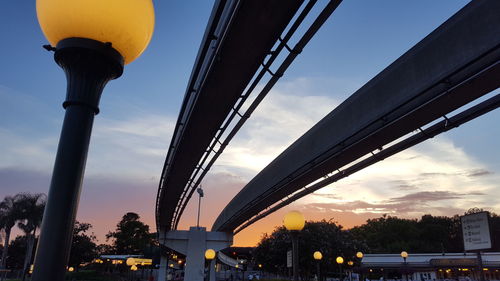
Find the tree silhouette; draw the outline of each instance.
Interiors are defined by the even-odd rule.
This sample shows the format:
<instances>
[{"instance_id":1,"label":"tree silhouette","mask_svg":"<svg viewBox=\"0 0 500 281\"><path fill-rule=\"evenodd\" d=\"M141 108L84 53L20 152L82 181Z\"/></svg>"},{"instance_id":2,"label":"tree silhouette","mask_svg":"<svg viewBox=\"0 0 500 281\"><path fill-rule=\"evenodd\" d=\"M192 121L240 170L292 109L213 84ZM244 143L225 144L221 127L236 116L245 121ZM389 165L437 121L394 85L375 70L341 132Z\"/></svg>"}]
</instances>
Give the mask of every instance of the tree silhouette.
<instances>
[{"instance_id":1,"label":"tree silhouette","mask_svg":"<svg viewBox=\"0 0 500 281\"><path fill-rule=\"evenodd\" d=\"M68 266L72 266L78 270L80 264L92 261L97 255L96 236L90 232L92 225L88 223L81 223L76 221L74 226L71 250Z\"/></svg>"},{"instance_id":2,"label":"tree silhouette","mask_svg":"<svg viewBox=\"0 0 500 281\"><path fill-rule=\"evenodd\" d=\"M18 223L18 227L24 232L28 239L28 244L26 252L24 265L23 268L23 275L22 280L24 281L27 272L31 261L35 242L36 230L40 227L43 216L45 206L46 196L43 194L36 194L22 193L17 195L16 194L17 202L18 206L20 210L20 219Z\"/></svg>"},{"instance_id":3,"label":"tree silhouette","mask_svg":"<svg viewBox=\"0 0 500 281\"><path fill-rule=\"evenodd\" d=\"M6 263L9 247L11 230L19 219L21 218L21 213L18 202L18 195L14 196L6 196L2 202L0 202L0 228L5 231L4 248L2 253L2 257L1 268L6 268Z\"/></svg>"},{"instance_id":4,"label":"tree silhouette","mask_svg":"<svg viewBox=\"0 0 500 281\"><path fill-rule=\"evenodd\" d=\"M299 263L302 276L310 276L316 272L316 262L313 258L314 251L320 251L323 255L321 262L321 270L325 272L337 272L339 268L335 261L336 257L340 256L344 257L345 261L354 260L354 256L357 251L364 251L366 246L355 239L350 231L344 230L342 226L335 223L336 222L322 220L318 222L306 222L304 229L299 232ZM291 247L291 238L289 232L282 226L275 229L271 235L265 234L254 251L255 264L262 264L264 270L268 272L283 273L286 271L286 253Z\"/></svg>"},{"instance_id":5,"label":"tree silhouette","mask_svg":"<svg viewBox=\"0 0 500 281\"><path fill-rule=\"evenodd\" d=\"M116 231L110 232L106 235L107 240L112 239L113 241L113 246L116 254L141 254L148 245L152 243L152 238L149 232L149 226L140 221L139 215L132 212L130 212L125 214L117 225Z\"/></svg>"}]
</instances>

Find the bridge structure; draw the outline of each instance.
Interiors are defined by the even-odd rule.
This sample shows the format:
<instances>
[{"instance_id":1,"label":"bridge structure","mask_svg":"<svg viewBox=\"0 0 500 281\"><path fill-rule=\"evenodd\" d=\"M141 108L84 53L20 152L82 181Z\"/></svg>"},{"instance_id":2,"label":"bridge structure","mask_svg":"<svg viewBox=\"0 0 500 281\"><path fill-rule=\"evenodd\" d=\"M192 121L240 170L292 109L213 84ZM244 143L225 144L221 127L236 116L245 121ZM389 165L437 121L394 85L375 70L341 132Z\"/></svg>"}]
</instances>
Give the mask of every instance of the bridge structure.
<instances>
[{"instance_id":1,"label":"bridge structure","mask_svg":"<svg viewBox=\"0 0 500 281\"><path fill-rule=\"evenodd\" d=\"M425 140L456 127L474 118L498 108L500 104L500 98L498 94L467 109L463 108L499 87L500 79L500 2L495 0L472 1L349 97L291 145L247 184L227 205L213 224L212 231L233 234L282 207L314 191ZM214 162L258 105L321 26L337 8L341 1L329 0L302 34L298 33L317 1L282 0L258 1L220 1L215 3L189 82L162 173L156 204L156 220L161 243L165 245L168 233L176 230L183 212L190 198ZM256 86L264 81L266 76L267 81L261 91L256 91ZM299 37L294 46L290 46L291 37Z\"/></svg>"}]
</instances>

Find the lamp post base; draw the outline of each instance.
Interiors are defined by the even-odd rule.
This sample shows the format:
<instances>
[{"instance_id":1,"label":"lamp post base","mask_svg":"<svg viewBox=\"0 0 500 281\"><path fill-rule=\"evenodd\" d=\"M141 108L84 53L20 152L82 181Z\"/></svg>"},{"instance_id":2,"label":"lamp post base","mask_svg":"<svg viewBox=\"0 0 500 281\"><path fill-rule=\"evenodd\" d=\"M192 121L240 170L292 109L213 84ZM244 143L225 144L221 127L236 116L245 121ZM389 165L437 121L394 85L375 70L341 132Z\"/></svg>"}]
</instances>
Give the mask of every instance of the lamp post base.
<instances>
[{"instance_id":1,"label":"lamp post base","mask_svg":"<svg viewBox=\"0 0 500 281\"><path fill-rule=\"evenodd\" d=\"M79 38L70 38L60 41L55 49L54 59L65 72L67 79L67 95L63 106L66 110L55 162L47 201L44 213L38 246L36 251L32 281L63 281L71 247L73 230L80 194L94 117L99 112L98 105L101 94L107 82L120 76L123 70L123 57L109 45L94 40Z\"/></svg>"},{"instance_id":2,"label":"lamp post base","mask_svg":"<svg viewBox=\"0 0 500 281\"><path fill-rule=\"evenodd\" d=\"M320 261L318 261L316 267L317 265L317 280L319 281L323 280L321 279L320 270Z\"/></svg>"},{"instance_id":3,"label":"lamp post base","mask_svg":"<svg viewBox=\"0 0 500 281\"><path fill-rule=\"evenodd\" d=\"M299 279L299 267L298 252L299 248L298 241L298 231L290 231L292 240L292 254L293 274L293 281L298 281Z\"/></svg>"}]
</instances>

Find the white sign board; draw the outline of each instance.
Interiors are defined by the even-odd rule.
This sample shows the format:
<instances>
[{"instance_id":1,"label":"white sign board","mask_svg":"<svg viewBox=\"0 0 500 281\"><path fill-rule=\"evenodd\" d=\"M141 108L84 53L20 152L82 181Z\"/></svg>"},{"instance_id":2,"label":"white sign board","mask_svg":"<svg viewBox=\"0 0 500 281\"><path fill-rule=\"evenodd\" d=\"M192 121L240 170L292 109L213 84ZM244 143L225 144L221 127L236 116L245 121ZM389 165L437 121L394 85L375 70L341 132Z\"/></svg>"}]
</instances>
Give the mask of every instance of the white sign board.
<instances>
[{"instance_id":1,"label":"white sign board","mask_svg":"<svg viewBox=\"0 0 500 281\"><path fill-rule=\"evenodd\" d=\"M491 243L489 227L488 216L487 211L478 213L467 215L461 217L462 228L463 234L464 248L466 251L473 250L487 249L491 248Z\"/></svg>"},{"instance_id":2,"label":"white sign board","mask_svg":"<svg viewBox=\"0 0 500 281\"><path fill-rule=\"evenodd\" d=\"M290 268L292 267L292 250L288 250L290 251L287 251L287 267Z\"/></svg>"}]
</instances>

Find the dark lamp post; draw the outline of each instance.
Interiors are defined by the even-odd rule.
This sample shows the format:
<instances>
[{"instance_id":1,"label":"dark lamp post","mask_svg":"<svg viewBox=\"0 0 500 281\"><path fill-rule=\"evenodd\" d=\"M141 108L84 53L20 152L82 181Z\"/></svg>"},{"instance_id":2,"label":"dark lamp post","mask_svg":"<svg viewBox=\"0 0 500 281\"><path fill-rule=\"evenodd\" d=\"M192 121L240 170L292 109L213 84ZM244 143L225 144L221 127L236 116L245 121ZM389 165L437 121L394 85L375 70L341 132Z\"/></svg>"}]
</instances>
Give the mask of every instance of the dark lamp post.
<instances>
[{"instance_id":1,"label":"dark lamp post","mask_svg":"<svg viewBox=\"0 0 500 281\"><path fill-rule=\"evenodd\" d=\"M284 220L284 225L286 229L290 231L291 236L292 240L292 253L293 275L293 280L298 281L298 241L298 232L304 228L305 222L305 218L300 212L296 211L291 211L285 215Z\"/></svg>"},{"instance_id":2,"label":"dark lamp post","mask_svg":"<svg viewBox=\"0 0 500 281\"><path fill-rule=\"evenodd\" d=\"M406 251L402 251L401 254L400 254L403 259L404 263L404 269L405 273L406 281L408 281L407 263L408 253Z\"/></svg>"},{"instance_id":3,"label":"dark lamp post","mask_svg":"<svg viewBox=\"0 0 500 281\"><path fill-rule=\"evenodd\" d=\"M212 249L207 249L205 252L205 258L208 262L208 270L206 280L210 280L210 275L211 271L212 263L211 263L214 258L215 258L216 254L216 252Z\"/></svg>"},{"instance_id":4,"label":"dark lamp post","mask_svg":"<svg viewBox=\"0 0 500 281\"><path fill-rule=\"evenodd\" d=\"M315 251L313 254L313 258L318 262L316 263L317 269L317 277L318 281L321 280L320 273L320 264L322 257L323 257L321 252L320 251Z\"/></svg>"},{"instance_id":5,"label":"dark lamp post","mask_svg":"<svg viewBox=\"0 0 500 281\"><path fill-rule=\"evenodd\" d=\"M92 0L36 0L38 21L45 36L52 46L48 45L43 47L54 52L54 60L64 70L67 80L66 100L62 103L66 111L60 138L36 253L32 281L63 281L71 245L72 233L78 205L94 117L99 111L99 101L106 83L121 76L124 65L136 59L146 48L151 38L154 26L154 8L151 0L136 1L132 0L108 0L104 1Z\"/></svg>"},{"instance_id":6,"label":"dark lamp post","mask_svg":"<svg viewBox=\"0 0 500 281\"><path fill-rule=\"evenodd\" d=\"M344 261L343 257L339 256L336 259L336 261L339 266L339 280L342 281L343 278L342 273L342 265Z\"/></svg>"},{"instance_id":7,"label":"dark lamp post","mask_svg":"<svg viewBox=\"0 0 500 281\"><path fill-rule=\"evenodd\" d=\"M364 255L361 251L358 251L356 254L356 256L359 260L360 258L360 269L361 267L361 261ZM363 278L363 274L361 270L360 272L360 278L358 278L362 281L364 280Z\"/></svg>"}]
</instances>

